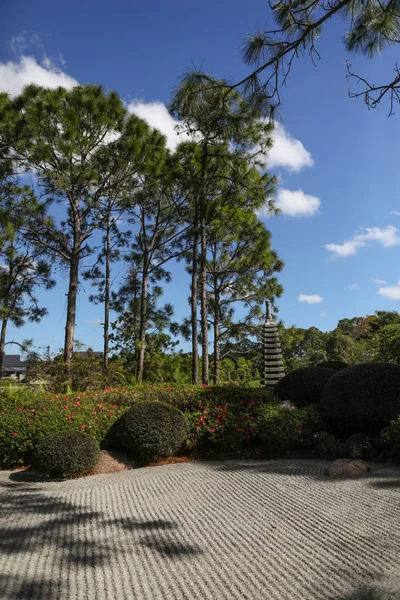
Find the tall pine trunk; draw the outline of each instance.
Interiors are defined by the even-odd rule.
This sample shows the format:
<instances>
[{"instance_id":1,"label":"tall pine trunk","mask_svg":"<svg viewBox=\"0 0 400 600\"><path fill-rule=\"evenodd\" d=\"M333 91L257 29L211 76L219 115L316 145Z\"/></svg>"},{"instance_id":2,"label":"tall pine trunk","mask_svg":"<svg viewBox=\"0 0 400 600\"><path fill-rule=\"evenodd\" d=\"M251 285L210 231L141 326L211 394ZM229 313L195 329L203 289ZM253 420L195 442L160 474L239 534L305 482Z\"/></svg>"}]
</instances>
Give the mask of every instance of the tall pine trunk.
<instances>
[{"instance_id":1,"label":"tall pine trunk","mask_svg":"<svg viewBox=\"0 0 400 600\"><path fill-rule=\"evenodd\" d=\"M111 223L111 216L109 211L107 222L106 233L106 247L105 270L104 306L104 341L103 360L104 370L107 372L109 360L109 324L110 302L111 268L111 237L110 233Z\"/></svg>"},{"instance_id":2,"label":"tall pine trunk","mask_svg":"<svg viewBox=\"0 0 400 600\"><path fill-rule=\"evenodd\" d=\"M5 351L6 335L8 320L5 316L2 321L0 336L0 374L1 374L3 367Z\"/></svg>"},{"instance_id":3,"label":"tall pine trunk","mask_svg":"<svg viewBox=\"0 0 400 600\"><path fill-rule=\"evenodd\" d=\"M192 351L192 384L198 384L198 369L199 365L198 346L198 334L197 311L197 289L198 267L198 245L197 222L195 225L195 231L193 239L192 262L191 285L191 329Z\"/></svg>"},{"instance_id":4,"label":"tall pine trunk","mask_svg":"<svg viewBox=\"0 0 400 600\"><path fill-rule=\"evenodd\" d=\"M137 380L140 384L143 380L144 363L146 338L147 320L148 289L148 259L145 254L143 257L143 273L141 289L140 310L139 337L138 335L139 343L139 349L137 363Z\"/></svg>"},{"instance_id":5,"label":"tall pine trunk","mask_svg":"<svg viewBox=\"0 0 400 600\"><path fill-rule=\"evenodd\" d=\"M64 355L64 362L68 364L69 377L70 379L70 370L73 353L74 338L76 321L76 310L78 286L79 260L78 252L73 252L70 259L69 286L68 290L67 313L65 332Z\"/></svg>"},{"instance_id":6,"label":"tall pine trunk","mask_svg":"<svg viewBox=\"0 0 400 600\"><path fill-rule=\"evenodd\" d=\"M202 342L202 384L209 385L209 371L208 348L208 313L207 290L206 283L207 285L207 242L205 218L206 217L202 216L200 226L200 240L201 244L200 259L200 271L199 275L200 293L200 306Z\"/></svg>"},{"instance_id":7,"label":"tall pine trunk","mask_svg":"<svg viewBox=\"0 0 400 600\"><path fill-rule=\"evenodd\" d=\"M214 323L213 331L214 337L213 345L214 347L214 359L213 372L214 384L218 384L220 376L220 324L219 313L219 294L217 290L217 284L215 281L214 286L214 319L213 317Z\"/></svg>"}]
</instances>

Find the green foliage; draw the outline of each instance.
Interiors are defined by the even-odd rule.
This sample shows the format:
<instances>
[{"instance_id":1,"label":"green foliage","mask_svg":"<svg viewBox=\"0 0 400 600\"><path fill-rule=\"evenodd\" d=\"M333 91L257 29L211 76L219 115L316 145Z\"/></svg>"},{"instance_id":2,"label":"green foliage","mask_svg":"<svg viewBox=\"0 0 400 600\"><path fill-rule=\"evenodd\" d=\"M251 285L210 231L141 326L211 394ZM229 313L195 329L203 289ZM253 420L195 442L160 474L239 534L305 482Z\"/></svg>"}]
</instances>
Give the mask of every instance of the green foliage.
<instances>
[{"instance_id":1,"label":"green foliage","mask_svg":"<svg viewBox=\"0 0 400 600\"><path fill-rule=\"evenodd\" d=\"M375 338L378 346L377 353L378 359L384 362L396 363L400 363L400 323L383 326L377 333Z\"/></svg>"},{"instance_id":2,"label":"green foliage","mask_svg":"<svg viewBox=\"0 0 400 600\"><path fill-rule=\"evenodd\" d=\"M317 433L314 439L314 450L316 457L328 460L332 460L336 458L342 458L346 457L347 453L345 445L343 442L332 435L324 431L322 431Z\"/></svg>"},{"instance_id":3,"label":"green foliage","mask_svg":"<svg viewBox=\"0 0 400 600\"><path fill-rule=\"evenodd\" d=\"M382 51L398 43L400 35L400 23L398 2L390 0L364 3L357 0L335 0L328 3L318 0L311 2L304 0L282 0L271 5L270 17L274 22L269 30L263 27L247 38L243 47L243 61L252 67L252 72L235 85L247 95L250 102L260 110L273 116L276 109L280 104L280 86L286 83L298 57L305 53L314 62L321 57L318 41L325 27L333 25L332 21L339 18L346 23L346 33L342 36L345 48L349 53L358 53L370 59L380 55ZM375 108L383 98L389 99L391 115L394 103L398 101L399 81L397 64L394 75L389 80L375 85L348 70L348 76L353 77L358 84L362 84L361 90L350 93L350 97L363 96L368 107ZM211 86L210 77L203 75L206 82Z\"/></svg>"},{"instance_id":4,"label":"green foliage","mask_svg":"<svg viewBox=\"0 0 400 600\"><path fill-rule=\"evenodd\" d=\"M400 416L399 416L391 422L390 426L382 430L379 441L381 450L386 457L395 461L396 462L400 462Z\"/></svg>"},{"instance_id":5,"label":"green foliage","mask_svg":"<svg viewBox=\"0 0 400 600\"><path fill-rule=\"evenodd\" d=\"M0 388L0 466L10 467L27 463L33 450L41 440L52 434L63 431L84 431L99 442L103 441L106 434L111 425L125 409L124 404L119 405L115 403L116 392L108 391L51 395L23 387L17 388ZM121 391L117 394L121 400Z\"/></svg>"},{"instance_id":6,"label":"green foliage","mask_svg":"<svg viewBox=\"0 0 400 600\"><path fill-rule=\"evenodd\" d=\"M42 381L45 388L50 392L55 392L64 391L69 388L73 390L101 390L107 387L113 387L122 383L126 383L126 368L123 360L117 358L110 360L107 371L104 370L102 358L96 355L90 348L87 352L81 353L74 353L71 363L71 372L68 366L63 360L63 355L57 355L53 358L44 356L43 358L37 357L30 357L27 366L27 381Z\"/></svg>"},{"instance_id":7,"label":"green foliage","mask_svg":"<svg viewBox=\"0 0 400 600\"><path fill-rule=\"evenodd\" d=\"M332 426L339 431L354 433L366 433L378 431L385 426L400 413L400 365L381 363L366 363L347 368L336 373L328 382L323 390L320 404L322 413Z\"/></svg>"},{"instance_id":8,"label":"green foliage","mask_svg":"<svg viewBox=\"0 0 400 600\"><path fill-rule=\"evenodd\" d=\"M68 432L60 432L44 438L37 446L34 451L32 457L32 465L39 470L45 471L52 476L65 478L82 473L95 467L98 461L100 450L98 443L91 437L83 432L76 431Z\"/></svg>"},{"instance_id":9,"label":"green foliage","mask_svg":"<svg viewBox=\"0 0 400 600\"><path fill-rule=\"evenodd\" d=\"M288 450L306 448L312 447L315 433L321 428L321 421L318 412L311 406L305 408L292 410L282 407L274 405L267 405L259 408L256 424L258 436L262 443L263 450L268 454L279 454Z\"/></svg>"},{"instance_id":10,"label":"green foliage","mask_svg":"<svg viewBox=\"0 0 400 600\"><path fill-rule=\"evenodd\" d=\"M40 471L44 471L55 477L71 477L92 469L96 466L100 453L100 445L89 435L80 431L63 431L49 436L43 439L34 450L32 456L32 466Z\"/></svg>"},{"instance_id":11,"label":"green foliage","mask_svg":"<svg viewBox=\"0 0 400 600\"><path fill-rule=\"evenodd\" d=\"M263 405L265 398L261 399L261 394L253 393L249 390L245 394L243 389L238 388L234 393L232 388L229 394L220 393L216 392L214 398L219 400L218 405L214 402L200 406L201 411L196 425L197 437L197 449L204 451L209 450L227 455L238 454L244 455L257 445L256 434L256 416L258 408Z\"/></svg>"},{"instance_id":12,"label":"green foliage","mask_svg":"<svg viewBox=\"0 0 400 600\"><path fill-rule=\"evenodd\" d=\"M345 444L348 456L353 459L360 459L369 460L372 458L374 449L374 444L372 439L364 434L360 433L353 435L347 439Z\"/></svg>"},{"instance_id":13,"label":"green foliage","mask_svg":"<svg viewBox=\"0 0 400 600\"><path fill-rule=\"evenodd\" d=\"M348 364L342 361L329 360L321 362L317 366L319 367L331 369L335 371L339 371L349 366Z\"/></svg>"},{"instance_id":14,"label":"green foliage","mask_svg":"<svg viewBox=\"0 0 400 600\"><path fill-rule=\"evenodd\" d=\"M291 401L296 407L300 408L311 404L315 404L319 403L323 389L327 382L335 373L334 369L323 368L319 367L303 367L295 370L289 373L280 380L275 387L274 391L276 396L282 401L287 400Z\"/></svg>"},{"instance_id":15,"label":"green foliage","mask_svg":"<svg viewBox=\"0 0 400 600\"><path fill-rule=\"evenodd\" d=\"M137 403L127 410L113 425L107 437L107 443L114 447L130 452L142 462L146 463L157 458L172 456L182 445L188 435L188 425L184 414L173 406L160 402L147 402Z\"/></svg>"}]
</instances>

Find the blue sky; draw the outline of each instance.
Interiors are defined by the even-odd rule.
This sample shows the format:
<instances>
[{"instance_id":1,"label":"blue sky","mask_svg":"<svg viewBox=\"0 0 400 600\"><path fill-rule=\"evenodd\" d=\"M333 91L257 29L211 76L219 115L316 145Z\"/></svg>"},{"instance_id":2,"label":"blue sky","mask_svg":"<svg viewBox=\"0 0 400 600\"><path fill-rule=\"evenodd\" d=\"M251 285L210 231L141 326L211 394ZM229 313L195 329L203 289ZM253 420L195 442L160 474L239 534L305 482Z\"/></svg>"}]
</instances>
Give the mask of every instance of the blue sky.
<instances>
[{"instance_id":1,"label":"blue sky","mask_svg":"<svg viewBox=\"0 0 400 600\"><path fill-rule=\"evenodd\" d=\"M327 28L318 47L322 57L316 68L305 58L295 64L287 85L282 91L281 124L276 131L276 144L270 159L270 169L279 176L277 199L285 214L265 220L272 233L272 244L286 265L279 278L286 291L278 303L281 318L288 324L331 330L341 318L370 314L377 309L400 309L399 271L400 237L400 176L399 161L400 113L388 118L388 104L369 112L361 100L349 100L345 66L346 54L341 43L345 24L340 19ZM0 7L0 88L15 95L28 80L45 85L97 83L118 91L130 108L166 133L171 148L175 144L172 121L165 108L180 77L193 66L201 65L215 76L237 79L247 72L240 59L240 47L245 35L266 24L269 16L268 2L253 0L244 3L240 0L147 2L116 0L112 3L103 0L60 3L38 0L34 3L21 0ZM39 346L50 344L53 349L62 345L66 303L65 277L59 272L57 288L42 295L51 314L38 325L27 325L21 330L10 329L9 339L34 338ZM88 304L89 285L84 283L79 297L76 338L97 349L101 348L101 308ZM370 62L354 55L350 57L353 67L373 82L391 78L396 58L393 50ZM166 289L166 299L174 304L177 320L188 313L186 298L181 292L186 276L180 266L173 268L173 282Z\"/></svg>"}]
</instances>

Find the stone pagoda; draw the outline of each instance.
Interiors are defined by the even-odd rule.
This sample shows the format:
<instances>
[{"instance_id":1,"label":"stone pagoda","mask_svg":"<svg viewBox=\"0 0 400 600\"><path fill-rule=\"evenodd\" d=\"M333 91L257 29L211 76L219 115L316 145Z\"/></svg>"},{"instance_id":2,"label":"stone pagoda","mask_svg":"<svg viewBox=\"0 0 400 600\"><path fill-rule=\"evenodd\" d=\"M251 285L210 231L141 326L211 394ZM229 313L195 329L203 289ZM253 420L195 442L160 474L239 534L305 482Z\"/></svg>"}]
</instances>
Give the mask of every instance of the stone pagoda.
<instances>
[{"instance_id":1,"label":"stone pagoda","mask_svg":"<svg viewBox=\"0 0 400 600\"><path fill-rule=\"evenodd\" d=\"M272 317L271 310L271 303L268 299L266 302L266 319L263 328L262 343L263 341L263 372L261 380L261 383L267 387L273 388L276 384L284 375L284 368L282 360L281 348L279 340L278 328Z\"/></svg>"}]
</instances>

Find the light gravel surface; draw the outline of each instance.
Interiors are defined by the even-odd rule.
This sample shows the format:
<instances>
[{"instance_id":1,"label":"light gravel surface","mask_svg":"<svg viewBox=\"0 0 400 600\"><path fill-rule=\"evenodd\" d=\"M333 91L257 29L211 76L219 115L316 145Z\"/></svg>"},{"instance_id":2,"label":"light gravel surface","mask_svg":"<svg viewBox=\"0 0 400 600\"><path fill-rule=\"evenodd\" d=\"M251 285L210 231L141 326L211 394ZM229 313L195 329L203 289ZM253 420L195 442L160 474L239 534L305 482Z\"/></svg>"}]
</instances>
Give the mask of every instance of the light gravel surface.
<instances>
[{"instance_id":1,"label":"light gravel surface","mask_svg":"<svg viewBox=\"0 0 400 600\"><path fill-rule=\"evenodd\" d=\"M349 599L382 600L400 598L400 468L371 464L371 474L363 479L332 481L323 476L327 462L277 460L189 463L140 469L67 481L28 482L24 473L0 472L0 598L36 600L170 599L279 600Z\"/></svg>"}]
</instances>

